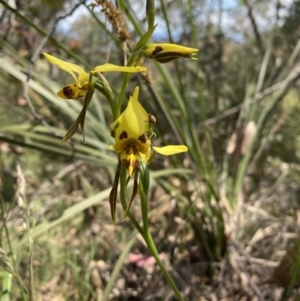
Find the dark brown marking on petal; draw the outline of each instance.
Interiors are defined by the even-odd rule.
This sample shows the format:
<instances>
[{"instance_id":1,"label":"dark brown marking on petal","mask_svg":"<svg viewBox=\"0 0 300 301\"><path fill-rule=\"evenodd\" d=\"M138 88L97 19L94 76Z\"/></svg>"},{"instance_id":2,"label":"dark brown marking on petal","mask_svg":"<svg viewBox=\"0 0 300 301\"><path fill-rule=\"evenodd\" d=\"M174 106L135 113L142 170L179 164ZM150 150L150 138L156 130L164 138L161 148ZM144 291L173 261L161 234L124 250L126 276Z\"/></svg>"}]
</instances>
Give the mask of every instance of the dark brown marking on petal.
<instances>
[{"instance_id":1,"label":"dark brown marking on petal","mask_svg":"<svg viewBox=\"0 0 300 301\"><path fill-rule=\"evenodd\" d=\"M138 160L134 160L133 162L132 160L132 165L133 169L136 169L139 165L139 161Z\"/></svg>"},{"instance_id":2,"label":"dark brown marking on petal","mask_svg":"<svg viewBox=\"0 0 300 301\"><path fill-rule=\"evenodd\" d=\"M114 129L112 130L111 131L111 137L115 138L116 133Z\"/></svg>"},{"instance_id":3,"label":"dark brown marking on petal","mask_svg":"<svg viewBox=\"0 0 300 301\"><path fill-rule=\"evenodd\" d=\"M135 169L139 166L139 162L140 161L136 160L123 159L122 162L128 170L129 166L130 168L130 164L133 168L134 169Z\"/></svg>"},{"instance_id":4,"label":"dark brown marking on petal","mask_svg":"<svg viewBox=\"0 0 300 301\"><path fill-rule=\"evenodd\" d=\"M79 73L78 73L74 71L72 71L72 72L78 80L79 77Z\"/></svg>"},{"instance_id":5,"label":"dark brown marking on petal","mask_svg":"<svg viewBox=\"0 0 300 301\"><path fill-rule=\"evenodd\" d=\"M130 165L130 160L123 159L122 161L123 165L126 165L124 166L128 169Z\"/></svg>"},{"instance_id":6,"label":"dark brown marking on petal","mask_svg":"<svg viewBox=\"0 0 300 301\"><path fill-rule=\"evenodd\" d=\"M63 88L63 93L67 98L72 99L74 95L75 94L73 90L70 86L67 86Z\"/></svg>"},{"instance_id":7,"label":"dark brown marking on petal","mask_svg":"<svg viewBox=\"0 0 300 301\"><path fill-rule=\"evenodd\" d=\"M128 137L128 135L126 131L123 131L119 136L119 138L120 140L125 139L129 138Z\"/></svg>"},{"instance_id":8,"label":"dark brown marking on petal","mask_svg":"<svg viewBox=\"0 0 300 301\"><path fill-rule=\"evenodd\" d=\"M127 155L134 154L135 156L138 152L136 148L134 146L130 145L128 146L127 146L126 150L125 150Z\"/></svg>"},{"instance_id":9,"label":"dark brown marking on petal","mask_svg":"<svg viewBox=\"0 0 300 301\"><path fill-rule=\"evenodd\" d=\"M142 135L138 137L138 140L143 143L146 143L147 139L146 135L144 134L142 134Z\"/></svg>"},{"instance_id":10,"label":"dark brown marking on petal","mask_svg":"<svg viewBox=\"0 0 300 301\"><path fill-rule=\"evenodd\" d=\"M123 166L124 165L128 170L131 165L134 171L135 170L137 169L139 165L139 161L138 160L134 160L124 159L122 161Z\"/></svg>"},{"instance_id":11,"label":"dark brown marking on petal","mask_svg":"<svg viewBox=\"0 0 300 301\"><path fill-rule=\"evenodd\" d=\"M156 46L153 52L152 53L152 54L154 57L159 53L163 51L163 48L160 46Z\"/></svg>"},{"instance_id":12,"label":"dark brown marking on petal","mask_svg":"<svg viewBox=\"0 0 300 301\"><path fill-rule=\"evenodd\" d=\"M192 54L188 53L172 52L166 52L168 53L163 53L159 54L159 59L175 59L180 57L187 58L192 58Z\"/></svg>"}]
</instances>

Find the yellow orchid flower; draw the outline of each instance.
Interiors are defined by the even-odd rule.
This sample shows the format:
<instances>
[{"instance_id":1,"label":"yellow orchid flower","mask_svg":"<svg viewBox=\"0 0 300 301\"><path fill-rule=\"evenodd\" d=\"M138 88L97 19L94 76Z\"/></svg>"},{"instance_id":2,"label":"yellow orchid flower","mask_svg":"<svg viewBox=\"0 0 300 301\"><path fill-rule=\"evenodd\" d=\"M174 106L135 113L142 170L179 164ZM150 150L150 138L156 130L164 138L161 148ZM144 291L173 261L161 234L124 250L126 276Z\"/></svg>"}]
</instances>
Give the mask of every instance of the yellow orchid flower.
<instances>
[{"instance_id":1,"label":"yellow orchid flower","mask_svg":"<svg viewBox=\"0 0 300 301\"><path fill-rule=\"evenodd\" d=\"M189 149L184 145L170 145L162 147L152 147L149 132L149 116L138 100L139 87L136 87L133 94L130 98L127 107L123 112L110 126L110 128L112 135L115 139L115 144L109 148L120 154L120 161L125 165L128 170L129 176L131 177L135 169L138 168L139 164L142 160L148 162L152 156L151 149L160 154L167 156L187 151Z\"/></svg>"},{"instance_id":2,"label":"yellow orchid flower","mask_svg":"<svg viewBox=\"0 0 300 301\"><path fill-rule=\"evenodd\" d=\"M61 69L71 74L75 81L75 83L70 84L62 88L57 94L60 97L64 99L80 99L78 98L83 97L89 88L90 84L89 83L89 73L85 72L81 67L75 64L64 61L57 58L46 53L43 53L47 60L51 63L57 65ZM97 66L90 72L93 74L99 72L99 73L106 72L121 72L132 73L146 71L147 69L141 66L133 67L127 67L115 65L107 63L107 64Z\"/></svg>"},{"instance_id":3,"label":"yellow orchid flower","mask_svg":"<svg viewBox=\"0 0 300 301\"><path fill-rule=\"evenodd\" d=\"M193 60L197 60L197 54L199 50L195 48L191 48L175 44L167 43L151 43L147 45L143 48L142 54L147 58L149 58L157 61L160 63L166 63L175 59L180 58L189 58Z\"/></svg>"},{"instance_id":4,"label":"yellow orchid flower","mask_svg":"<svg viewBox=\"0 0 300 301\"><path fill-rule=\"evenodd\" d=\"M64 61L57 58L46 53L43 53L47 60L51 63L58 66L61 69L71 74L71 76L75 79L75 83L71 84L68 85L61 89L57 94L58 96L64 99L79 99L80 97L84 97L85 94L89 87L89 74L84 71L81 67L75 64Z\"/></svg>"}]
</instances>

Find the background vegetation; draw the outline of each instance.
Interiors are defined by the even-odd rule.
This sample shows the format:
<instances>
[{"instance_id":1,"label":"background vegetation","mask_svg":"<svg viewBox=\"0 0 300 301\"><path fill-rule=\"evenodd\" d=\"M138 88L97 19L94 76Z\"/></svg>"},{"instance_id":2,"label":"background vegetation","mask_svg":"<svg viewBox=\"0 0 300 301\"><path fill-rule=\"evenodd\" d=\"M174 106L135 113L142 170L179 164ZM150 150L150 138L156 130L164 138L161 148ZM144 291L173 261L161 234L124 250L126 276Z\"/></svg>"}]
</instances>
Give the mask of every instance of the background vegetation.
<instances>
[{"instance_id":1,"label":"background vegetation","mask_svg":"<svg viewBox=\"0 0 300 301\"><path fill-rule=\"evenodd\" d=\"M189 153L180 157L156 158L151 164L150 226L160 253L186 300L299 300L300 243L299 238L300 210L300 144L299 119L300 113L299 90L300 60L300 1L260 0L229 1L221 0L162 0L156 2L156 30L152 40L158 42L172 42L200 49L198 61L179 60L163 65L150 61L144 63L151 72L146 76L135 75L127 91L131 94L135 85L141 85L140 99L148 112L156 116L157 143L183 143L189 145ZM108 125L113 121L108 105L100 94L93 97L87 116L85 145L79 132L67 143L61 144L61 140L83 105L77 101L63 101L55 95L63 84L71 83L71 77L52 66L40 55L43 51L89 68L107 62L124 64L123 44L119 39L99 6L94 6L88 1L52 1L46 0L10 1L0 0L0 151L1 155L0 286L3 300L146 300L172 300L172 294L141 240L127 219L114 226L111 221L108 198L118 158L107 148L112 143ZM120 0L115 3L122 13L131 35L128 45L133 44L146 28L145 1ZM116 91L120 90L121 76L114 74L109 77ZM136 219L140 220L140 205L137 197L131 209Z\"/></svg>"}]
</instances>

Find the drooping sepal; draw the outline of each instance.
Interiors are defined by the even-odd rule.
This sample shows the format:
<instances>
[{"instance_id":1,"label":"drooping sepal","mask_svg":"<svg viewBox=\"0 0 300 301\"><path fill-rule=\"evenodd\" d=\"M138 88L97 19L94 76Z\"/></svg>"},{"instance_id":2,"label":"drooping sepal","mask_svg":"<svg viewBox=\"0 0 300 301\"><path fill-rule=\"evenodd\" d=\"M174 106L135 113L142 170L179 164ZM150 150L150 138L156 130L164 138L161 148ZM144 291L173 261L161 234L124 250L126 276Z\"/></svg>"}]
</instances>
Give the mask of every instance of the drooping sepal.
<instances>
[{"instance_id":1,"label":"drooping sepal","mask_svg":"<svg viewBox=\"0 0 300 301\"><path fill-rule=\"evenodd\" d=\"M86 94L83 107L75 121L69 129L65 135L62 141L63 142L64 142L70 139L76 132L80 124L82 130L83 140L84 144L86 142L85 140L84 129L86 112L89 104L91 101L94 91L94 89L92 85Z\"/></svg>"},{"instance_id":2,"label":"drooping sepal","mask_svg":"<svg viewBox=\"0 0 300 301\"><path fill-rule=\"evenodd\" d=\"M138 192L138 178L139 172L137 168L134 173L133 183L133 187L132 191L131 196L124 214L123 220L125 219L129 211L133 201ZM127 186L127 183L130 181L127 181L126 184ZM130 179L129 177L128 179Z\"/></svg>"},{"instance_id":3,"label":"drooping sepal","mask_svg":"<svg viewBox=\"0 0 300 301\"><path fill-rule=\"evenodd\" d=\"M115 223L116 207L117 196L118 190L118 186L120 177L121 165L121 161L119 161L118 164L114 180L113 185L111 191L109 195L109 199L111 212L111 217L113 222Z\"/></svg>"}]
</instances>

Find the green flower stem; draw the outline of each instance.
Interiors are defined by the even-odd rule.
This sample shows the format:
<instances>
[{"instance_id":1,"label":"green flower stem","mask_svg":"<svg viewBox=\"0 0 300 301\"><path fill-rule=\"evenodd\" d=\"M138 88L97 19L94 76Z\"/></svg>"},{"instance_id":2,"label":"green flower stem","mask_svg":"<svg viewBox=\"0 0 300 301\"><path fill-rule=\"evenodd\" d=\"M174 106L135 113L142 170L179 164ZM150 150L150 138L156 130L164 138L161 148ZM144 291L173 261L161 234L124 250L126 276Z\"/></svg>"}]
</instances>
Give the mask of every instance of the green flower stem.
<instances>
[{"instance_id":1,"label":"green flower stem","mask_svg":"<svg viewBox=\"0 0 300 301\"><path fill-rule=\"evenodd\" d=\"M119 111L121 110L122 100L131 75L131 73L124 73L121 89L118 100L118 104L117 107ZM140 58L137 57L135 52L134 49L132 53L130 56L126 65L128 67L135 66L139 63L140 59Z\"/></svg>"},{"instance_id":2,"label":"green flower stem","mask_svg":"<svg viewBox=\"0 0 300 301\"><path fill-rule=\"evenodd\" d=\"M126 90L126 88L130 78L130 73L124 73L121 89L118 100L117 108L120 112L121 109L122 101L124 94ZM131 66L130 61L131 60L129 60L126 66L129 67Z\"/></svg>"},{"instance_id":3,"label":"green flower stem","mask_svg":"<svg viewBox=\"0 0 300 301\"><path fill-rule=\"evenodd\" d=\"M163 264L159 256L148 225L148 205L147 196L144 192L142 181L140 181L139 189L140 191L141 204L142 212L143 226L144 228L143 233L144 233L143 237L151 254L155 259L162 273L166 279L169 285L172 289L174 293L178 300L183 301L185 301L184 300L181 294L173 280L171 276Z\"/></svg>"},{"instance_id":4,"label":"green flower stem","mask_svg":"<svg viewBox=\"0 0 300 301\"><path fill-rule=\"evenodd\" d=\"M135 46L130 56L126 65L127 67L136 66L138 65L142 56L141 55L142 50L146 45L151 37L156 27L156 25L147 30L149 31L144 34L143 34ZM118 100L118 106L117 106L119 111L121 110L122 100L124 96L125 91L131 75L130 73L124 73L121 90Z\"/></svg>"},{"instance_id":5,"label":"green flower stem","mask_svg":"<svg viewBox=\"0 0 300 301\"><path fill-rule=\"evenodd\" d=\"M153 256L161 271L178 300L184 301L183 297L178 289L171 276L163 264L160 258L158 253L149 228L148 219L148 205L147 196L149 184L149 174L148 167L141 164L140 169L139 189L141 201L143 228L142 228L129 211L127 215L130 219L133 225L139 232L142 236L144 240L151 255ZM120 175L120 193L121 203L125 213L127 209L126 194L126 190L127 186L126 184L127 170L124 165L122 165Z\"/></svg>"},{"instance_id":6,"label":"green flower stem","mask_svg":"<svg viewBox=\"0 0 300 301\"><path fill-rule=\"evenodd\" d=\"M103 83L95 82L94 83L94 87L104 95L107 99L110 105L112 112L114 120L117 119L120 114L117 105L115 101L115 97L112 90L111 89L105 79L104 79ZM102 81L103 79L105 77L102 77Z\"/></svg>"}]
</instances>

